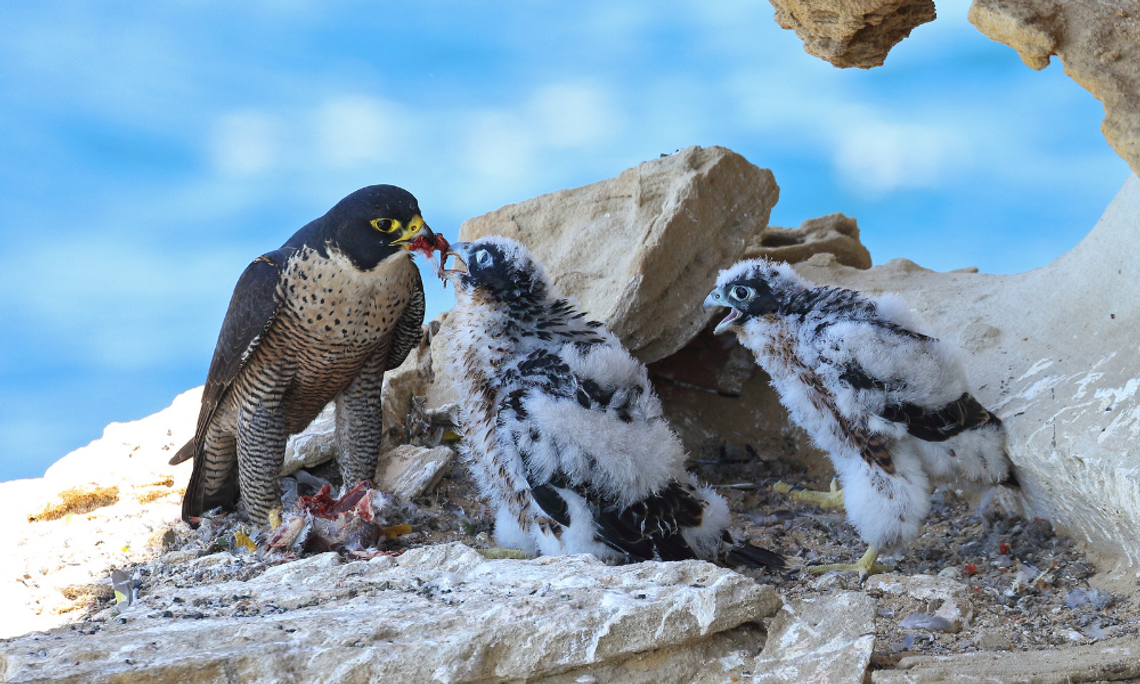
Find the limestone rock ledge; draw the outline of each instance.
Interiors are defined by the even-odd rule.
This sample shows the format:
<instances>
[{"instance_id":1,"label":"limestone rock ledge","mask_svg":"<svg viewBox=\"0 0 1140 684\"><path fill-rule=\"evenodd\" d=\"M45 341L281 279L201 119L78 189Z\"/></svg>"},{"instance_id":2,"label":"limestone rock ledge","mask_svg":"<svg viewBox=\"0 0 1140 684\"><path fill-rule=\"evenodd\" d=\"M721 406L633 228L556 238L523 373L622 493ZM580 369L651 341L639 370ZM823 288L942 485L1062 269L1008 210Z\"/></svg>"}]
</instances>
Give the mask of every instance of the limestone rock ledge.
<instances>
[{"instance_id":1,"label":"limestone rock ledge","mask_svg":"<svg viewBox=\"0 0 1140 684\"><path fill-rule=\"evenodd\" d=\"M782 604L775 590L734 572L699 561L608 566L589 555L565 556L523 561L488 561L461 543L412 549L404 554L344 563L332 552L273 567L251 580L180 587L181 582L150 583L136 603L94 630L91 622L0 642L0 669L6 682L249 682L311 681L490 682L527 681L597 681L592 669L615 674L631 658L639 663L630 669L647 675L655 661L673 675L652 681L720 681L741 675L763 632L751 624L774 614ZM698 675L712 667L713 680Z\"/></svg>"},{"instance_id":2,"label":"limestone rock ledge","mask_svg":"<svg viewBox=\"0 0 1140 684\"><path fill-rule=\"evenodd\" d=\"M902 658L896 670L880 670L872 673L872 684L989 684L995 682L1023 682L1037 684L1068 684L1077 682L1134 681L1140 676L1140 639L1129 637L1066 649L1043 651L996 653L974 653L949 656L923 656Z\"/></svg>"},{"instance_id":3,"label":"limestone rock ledge","mask_svg":"<svg viewBox=\"0 0 1140 684\"><path fill-rule=\"evenodd\" d=\"M968 19L984 34L994 40L1013 47L1028 66L1039 70L1048 66L1051 54L1061 59L1065 72L1104 104L1105 114L1102 130L1108 142L1130 165L1133 171L1140 175L1140 2L1133 0L1060 2L1056 0L973 0Z\"/></svg>"}]
</instances>

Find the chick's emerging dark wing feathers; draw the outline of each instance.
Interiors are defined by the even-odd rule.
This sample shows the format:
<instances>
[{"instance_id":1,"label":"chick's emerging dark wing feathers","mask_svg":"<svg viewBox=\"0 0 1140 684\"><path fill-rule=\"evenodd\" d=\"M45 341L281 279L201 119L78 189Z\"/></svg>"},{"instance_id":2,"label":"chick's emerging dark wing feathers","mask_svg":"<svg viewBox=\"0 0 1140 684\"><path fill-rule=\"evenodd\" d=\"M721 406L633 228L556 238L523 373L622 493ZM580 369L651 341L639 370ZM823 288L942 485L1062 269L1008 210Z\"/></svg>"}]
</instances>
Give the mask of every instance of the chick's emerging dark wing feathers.
<instances>
[{"instance_id":1,"label":"chick's emerging dark wing feathers","mask_svg":"<svg viewBox=\"0 0 1140 684\"><path fill-rule=\"evenodd\" d=\"M929 409L909 403L886 405L880 415L884 418L893 422L905 424L909 433L917 438L931 442L939 442L947 440L963 432L989 424L998 426L1002 423L999 418L990 412L968 393L963 393L958 399L939 409Z\"/></svg>"},{"instance_id":2,"label":"chick's emerging dark wing feathers","mask_svg":"<svg viewBox=\"0 0 1140 684\"><path fill-rule=\"evenodd\" d=\"M287 259L296 250L284 247L258 257L245 270L239 279L226 314L210 366L203 394L202 405L195 437L170 460L172 466L193 457L195 452L194 444L203 437L215 410L246 361L256 348L258 341L274 320L280 305L278 287Z\"/></svg>"},{"instance_id":3,"label":"chick's emerging dark wing feathers","mask_svg":"<svg viewBox=\"0 0 1140 684\"><path fill-rule=\"evenodd\" d=\"M587 501L592 511L599 541L638 560L658 558L665 560L691 559L697 557L680 533L683 528L700 526L703 514L702 505L689 486L674 482L653 495L622 509L611 500L604 498L586 484L571 482L565 473L557 471L545 482L536 482L532 472L528 472L528 483L535 501L550 518L565 526L571 523L567 505L557 489L573 491ZM631 408L645 390L637 384L614 386L600 379L584 377L574 372L562 357L546 349L533 351L514 371L508 371L509 381L519 387L508 394L502 410L522 421L529 416L525 403L531 392L575 402L581 409L612 412L624 423L632 423Z\"/></svg>"},{"instance_id":4,"label":"chick's emerging dark wing feathers","mask_svg":"<svg viewBox=\"0 0 1140 684\"><path fill-rule=\"evenodd\" d=\"M663 560L682 560L696 558L695 554L681 534L682 528L700 526L703 513L702 505L682 484L674 482L657 493L622 509L612 507L601 510L595 516L600 538L606 543L621 550L640 560L648 560L657 557Z\"/></svg>"}]
</instances>

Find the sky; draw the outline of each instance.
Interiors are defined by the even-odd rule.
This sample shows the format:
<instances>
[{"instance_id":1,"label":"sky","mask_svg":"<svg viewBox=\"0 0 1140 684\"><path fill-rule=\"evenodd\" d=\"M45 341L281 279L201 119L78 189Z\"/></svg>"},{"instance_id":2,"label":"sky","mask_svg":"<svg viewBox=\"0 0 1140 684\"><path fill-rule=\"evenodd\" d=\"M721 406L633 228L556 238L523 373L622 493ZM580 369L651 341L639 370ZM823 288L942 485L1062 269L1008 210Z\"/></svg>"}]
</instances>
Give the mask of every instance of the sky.
<instances>
[{"instance_id":1,"label":"sky","mask_svg":"<svg viewBox=\"0 0 1140 684\"><path fill-rule=\"evenodd\" d=\"M607 179L636 164L691 145L722 145L773 171L782 191L771 224L787 226L837 211L856 217L875 264L902 256L939 271L977 265L983 272L1013 273L1043 266L1076 244L1090 229L1130 172L1099 134L1102 106L1054 65L1039 73L1025 67L1012 49L990 41L966 22L967 1L937 2L939 20L916 29L877 70L841 70L805 53L793 32L779 29L765 0L613 0L480 2L345 0L98 2L41 0L0 6L0 329L0 480L40 476L53 461L100 436L109 422L134 420L165 408L178 393L202 384L236 276L254 256L273 249L349 192L374 183L396 183L414 192L432 229L454 239L463 220L536 195ZM452 294L427 281L429 317L452 306Z\"/></svg>"}]
</instances>

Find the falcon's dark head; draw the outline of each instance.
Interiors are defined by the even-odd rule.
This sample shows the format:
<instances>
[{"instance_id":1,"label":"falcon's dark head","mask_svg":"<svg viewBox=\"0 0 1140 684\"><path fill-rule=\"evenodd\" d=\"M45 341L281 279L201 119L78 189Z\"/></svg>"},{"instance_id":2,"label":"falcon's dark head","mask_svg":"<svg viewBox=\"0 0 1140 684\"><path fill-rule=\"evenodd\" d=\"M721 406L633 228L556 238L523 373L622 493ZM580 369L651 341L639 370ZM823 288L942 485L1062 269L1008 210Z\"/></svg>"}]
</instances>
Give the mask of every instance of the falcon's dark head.
<instances>
[{"instance_id":1,"label":"falcon's dark head","mask_svg":"<svg viewBox=\"0 0 1140 684\"><path fill-rule=\"evenodd\" d=\"M469 243L463 242L452 244L444 257L445 265L448 257L454 257L453 268L444 269L444 277L455 285L457 291L478 292L495 300L510 303L526 301L540 301L546 296L547 286L543 269L532 257L527 249L515 240L498 236L488 236Z\"/></svg>"},{"instance_id":2,"label":"falcon's dark head","mask_svg":"<svg viewBox=\"0 0 1140 684\"><path fill-rule=\"evenodd\" d=\"M419 235L433 241L434 235L421 216L416 198L404 189L390 185L374 185L357 190L340 201L325 215L325 238L329 247L339 250L360 270L367 271L393 255L412 250L412 243Z\"/></svg>"},{"instance_id":3,"label":"falcon's dark head","mask_svg":"<svg viewBox=\"0 0 1140 684\"><path fill-rule=\"evenodd\" d=\"M716 325L714 332L720 334L736 327L743 326L746 322L766 316L779 314L792 295L803 290L805 285L786 263L777 264L764 259L742 261L720 273L716 286L704 301L705 308L716 307L729 307L729 314Z\"/></svg>"}]
</instances>

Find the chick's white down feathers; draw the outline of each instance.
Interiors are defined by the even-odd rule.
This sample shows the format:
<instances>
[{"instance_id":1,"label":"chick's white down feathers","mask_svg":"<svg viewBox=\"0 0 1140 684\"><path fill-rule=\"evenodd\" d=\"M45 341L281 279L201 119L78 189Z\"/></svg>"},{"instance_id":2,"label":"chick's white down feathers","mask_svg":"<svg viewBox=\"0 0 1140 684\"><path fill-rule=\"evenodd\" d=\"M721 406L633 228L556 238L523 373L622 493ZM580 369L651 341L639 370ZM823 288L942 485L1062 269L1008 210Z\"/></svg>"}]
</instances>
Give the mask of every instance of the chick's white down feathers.
<instances>
[{"instance_id":1,"label":"chick's white down feathers","mask_svg":"<svg viewBox=\"0 0 1140 684\"><path fill-rule=\"evenodd\" d=\"M554 293L542 270L521 244L496 237L451 247L467 262L467 273L450 271L448 277L456 286L457 304L448 321L447 353L456 365L461 403L462 453L495 513L495 538L500 545L543 554L589 552L611 561L702 557L712 559L724 552L729 513L725 500L684 471L684 448L666 422L643 365L631 356L611 333Z\"/></svg>"},{"instance_id":2,"label":"chick's white down feathers","mask_svg":"<svg viewBox=\"0 0 1140 684\"><path fill-rule=\"evenodd\" d=\"M842 288L813 286L788 266L760 259L742 262L722 272L706 304L731 307L734 319L721 325L734 332L768 374L790 416L832 460L843 489L847 516L864 540L882 551L896 548L915 536L928 509L932 483L966 481L988 485L1010 481L1010 468L1001 421L971 397L960 353L955 346L917 332L906 302L894 295L873 298Z\"/></svg>"}]
</instances>

